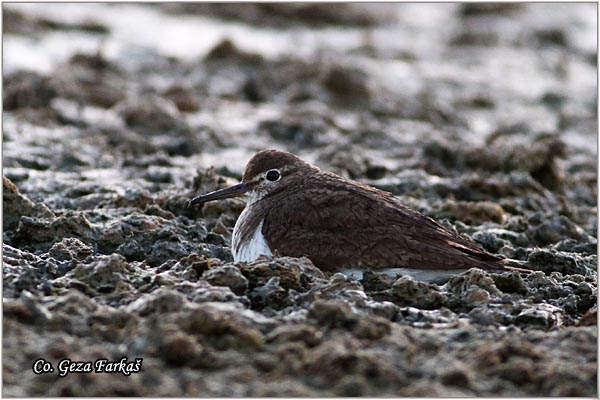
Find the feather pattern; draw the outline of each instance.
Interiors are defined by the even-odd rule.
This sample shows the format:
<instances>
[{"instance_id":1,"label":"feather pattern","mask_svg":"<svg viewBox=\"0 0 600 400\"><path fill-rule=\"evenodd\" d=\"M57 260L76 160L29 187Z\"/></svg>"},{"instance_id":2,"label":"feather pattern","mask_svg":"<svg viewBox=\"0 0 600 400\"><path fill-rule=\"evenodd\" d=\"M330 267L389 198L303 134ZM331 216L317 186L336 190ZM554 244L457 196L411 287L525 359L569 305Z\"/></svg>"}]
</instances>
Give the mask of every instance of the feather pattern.
<instances>
[{"instance_id":1,"label":"feather pattern","mask_svg":"<svg viewBox=\"0 0 600 400\"><path fill-rule=\"evenodd\" d=\"M476 244L447 229L427 216L405 207L391 194L322 170L289 153L273 150L266 150L258 153L249 161L240 184L193 199L192 204L248 193L247 205L235 226L232 243L232 251L236 260L248 261L260 253L270 253L294 257L307 256L318 267L326 271L339 271L345 268L367 268L377 270L404 268L420 270L443 270L458 271L474 267L490 270L506 269L501 259L484 251Z\"/></svg>"},{"instance_id":2,"label":"feather pattern","mask_svg":"<svg viewBox=\"0 0 600 400\"><path fill-rule=\"evenodd\" d=\"M336 271L343 267L366 267L377 269L398 267L424 269L462 269L476 267L489 270L502 269L500 259L483 251L480 247L445 228L430 218L408 208L399 203L391 194L326 172L320 172L308 175L297 174L287 182L294 190L276 192L266 196L264 200L254 205L257 219L264 220L262 230L270 249L284 255L309 257L321 270Z\"/></svg>"}]
</instances>

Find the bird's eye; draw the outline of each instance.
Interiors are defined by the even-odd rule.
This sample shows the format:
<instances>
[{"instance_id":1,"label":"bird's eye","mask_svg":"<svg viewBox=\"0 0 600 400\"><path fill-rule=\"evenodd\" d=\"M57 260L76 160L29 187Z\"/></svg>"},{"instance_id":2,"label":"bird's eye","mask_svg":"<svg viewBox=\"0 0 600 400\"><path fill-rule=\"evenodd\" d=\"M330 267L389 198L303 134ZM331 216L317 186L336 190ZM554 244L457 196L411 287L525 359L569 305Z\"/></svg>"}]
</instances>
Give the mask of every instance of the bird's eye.
<instances>
[{"instance_id":1,"label":"bird's eye","mask_svg":"<svg viewBox=\"0 0 600 400\"><path fill-rule=\"evenodd\" d=\"M281 175L279 171L275 169L274 169L267 171L267 172L265 176L268 181L274 182L278 181L281 177Z\"/></svg>"}]
</instances>

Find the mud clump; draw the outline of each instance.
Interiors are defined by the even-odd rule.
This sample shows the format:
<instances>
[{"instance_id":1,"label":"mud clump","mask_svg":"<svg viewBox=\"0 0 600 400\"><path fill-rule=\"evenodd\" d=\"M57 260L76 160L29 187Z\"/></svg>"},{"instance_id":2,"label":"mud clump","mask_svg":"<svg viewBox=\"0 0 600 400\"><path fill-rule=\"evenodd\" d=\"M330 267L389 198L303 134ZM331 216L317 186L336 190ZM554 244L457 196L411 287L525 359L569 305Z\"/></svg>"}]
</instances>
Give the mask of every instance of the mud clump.
<instances>
[{"instance_id":1,"label":"mud clump","mask_svg":"<svg viewBox=\"0 0 600 400\"><path fill-rule=\"evenodd\" d=\"M359 70L348 68L340 65L336 65L326 72L322 82L324 87L332 94L334 101L341 102L351 105L362 104L367 104L371 96L371 91L368 84L368 76Z\"/></svg>"},{"instance_id":2,"label":"mud clump","mask_svg":"<svg viewBox=\"0 0 600 400\"><path fill-rule=\"evenodd\" d=\"M426 283L417 281L409 277L401 277L392 285L391 290L392 295L399 305L409 305L423 309L433 309L440 308L446 301L445 297L437 289L434 285L430 285Z\"/></svg>"},{"instance_id":3,"label":"mud clump","mask_svg":"<svg viewBox=\"0 0 600 400\"><path fill-rule=\"evenodd\" d=\"M516 272L513 272L509 274L492 274L492 278L496 287L501 291L505 293L516 293L526 295L529 289L520 273Z\"/></svg>"},{"instance_id":4,"label":"mud clump","mask_svg":"<svg viewBox=\"0 0 600 400\"><path fill-rule=\"evenodd\" d=\"M472 224L485 222L489 221L497 223L502 223L505 218L504 211L500 205L487 201L470 203L464 202L450 202L445 204L442 210L457 219L466 223Z\"/></svg>"},{"instance_id":5,"label":"mud clump","mask_svg":"<svg viewBox=\"0 0 600 400\"><path fill-rule=\"evenodd\" d=\"M323 143L321 137L323 133L327 131L328 128L322 120L316 119L311 121L307 121L301 118L288 117L290 118L262 122L259 129L263 130L274 139L286 143L293 146L297 146L301 148L306 148L315 147Z\"/></svg>"},{"instance_id":6,"label":"mud clump","mask_svg":"<svg viewBox=\"0 0 600 400\"><path fill-rule=\"evenodd\" d=\"M260 55L242 51L229 39L224 39L209 51L205 58L206 61L211 62L225 62L234 60L237 62L241 62L249 64L259 64L263 59Z\"/></svg>"},{"instance_id":7,"label":"mud clump","mask_svg":"<svg viewBox=\"0 0 600 400\"><path fill-rule=\"evenodd\" d=\"M231 266L224 266L220 267L215 267L208 270L201 277L214 286L225 286L230 288L235 293L239 295L244 294L248 288L248 280L242 274L238 268Z\"/></svg>"},{"instance_id":8,"label":"mud clump","mask_svg":"<svg viewBox=\"0 0 600 400\"><path fill-rule=\"evenodd\" d=\"M56 97L57 93L56 89L51 84L49 79L32 72L25 72L19 71L4 78L5 86L3 97L3 105L5 110L14 110L27 107L34 108L39 108L48 107L52 99Z\"/></svg>"},{"instance_id":9,"label":"mud clump","mask_svg":"<svg viewBox=\"0 0 600 400\"><path fill-rule=\"evenodd\" d=\"M114 396L207 397L459 396L470 397L597 396L597 120L596 55L593 5L517 4L420 5L392 4L265 4L53 5L62 19L50 18L45 4L4 5L3 226L3 395L10 397ZM403 204L418 211L527 272L472 269L431 283L383 270L364 271L358 279L348 271L322 272L307 258L264 256L250 262L234 262L231 250L232 231L246 203L242 197L189 206L189 199L240 182L245 162L258 150L273 147L290 151L322 168L390 192ZM138 373L32 374L32 364L42 357L57 367L59 360L144 360ZM124 35L121 14L125 12L138 27L151 26L154 32L137 45ZM190 40L171 42L174 13ZM431 24L431 16L451 28L444 41ZM100 25L86 18L96 10L102 18ZM68 36L70 46L54 47Z\"/></svg>"},{"instance_id":10,"label":"mud clump","mask_svg":"<svg viewBox=\"0 0 600 400\"><path fill-rule=\"evenodd\" d=\"M31 242L35 243L44 247L48 247L63 238L72 237L76 238L87 244L92 243L96 234L94 228L87 218L81 213L69 211L64 215L59 216L55 218L36 218L26 217L22 218L16 230L14 239L16 243Z\"/></svg>"},{"instance_id":11,"label":"mud clump","mask_svg":"<svg viewBox=\"0 0 600 400\"><path fill-rule=\"evenodd\" d=\"M292 289L301 292L305 291L324 278L324 274L317 268L308 259L304 258L299 259L283 257L278 259L262 259L260 258L253 262L241 265L241 272L248 278L251 288L265 284L271 279L275 277L279 279L279 285L285 289Z\"/></svg>"},{"instance_id":12,"label":"mud clump","mask_svg":"<svg viewBox=\"0 0 600 400\"><path fill-rule=\"evenodd\" d=\"M594 260L587 260L578 255L561 252L554 252L554 253L541 249L532 252L528 258L527 265L536 270L541 270L547 272L560 272L567 275L574 274L579 274L585 276L593 272L593 268Z\"/></svg>"},{"instance_id":13,"label":"mud clump","mask_svg":"<svg viewBox=\"0 0 600 400\"><path fill-rule=\"evenodd\" d=\"M125 73L118 67L109 61L101 54L75 54L62 66L57 71L51 81L57 92L57 96L82 103L104 108L111 108L125 97Z\"/></svg>"},{"instance_id":14,"label":"mud clump","mask_svg":"<svg viewBox=\"0 0 600 400\"><path fill-rule=\"evenodd\" d=\"M141 134L150 136L160 134L171 131L176 132L186 132L187 128L180 117L178 112L173 103L160 98L145 98L139 101L128 101L121 105L119 112L126 125Z\"/></svg>"},{"instance_id":15,"label":"mud clump","mask_svg":"<svg viewBox=\"0 0 600 400\"><path fill-rule=\"evenodd\" d=\"M28 198L20 193L16 185L10 180L3 175L3 230L5 233L13 231L17 228L22 217L30 217L51 218L55 216L54 213L43 204L36 204Z\"/></svg>"},{"instance_id":16,"label":"mud clump","mask_svg":"<svg viewBox=\"0 0 600 400\"><path fill-rule=\"evenodd\" d=\"M197 112L200 108L199 102L192 92L185 88L181 86L172 86L163 93L166 98L172 101L180 112Z\"/></svg>"},{"instance_id":17,"label":"mud clump","mask_svg":"<svg viewBox=\"0 0 600 400\"><path fill-rule=\"evenodd\" d=\"M538 215L534 215L530 220L531 225L529 229L528 236L541 246L543 246L556 243L567 238L575 239L580 242L584 241L588 241L589 237L584 231L570 220L563 216L553 217L549 219L543 219ZM541 222L541 224L537 224L537 222Z\"/></svg>"},{"instance_id":18,"label":"mud clump","mask_svg":"<svg viewBox=\"0 0 600 400\"><path fill-rule=\"evenodd\" d=\"M479 166L489 170L526 170L542 185L551 189L559 189L564 179L563 172L558 165L557 159L566 157L566 144L561 140L555 137L546 135L539 135L533 143L523 141L521 136L516 136L517 132L513 132L509 127L508 132L496 131L489 139L485 147L475 150L468 154L466 161L468 165Z\"/></svg>"},{"instance_id":19,"label":"mud clump","mask_svg":"<svg viewBox=\"0 0 600 400\"><path fill-rule=\"evenodd\" d=\"M169 13L200 14L219 17L220 18L238 20L250 24L260 23L275 27L286 27L290 24L304 24L320 26L335 25L342 25L371 26L387 18L385 12L366 8L358 4L337 4L330 7L324 7L320 4L245 4L238 7L232 7L232 5L196 4L176 4L162 5Z\"/></svg>"}]
</instances>

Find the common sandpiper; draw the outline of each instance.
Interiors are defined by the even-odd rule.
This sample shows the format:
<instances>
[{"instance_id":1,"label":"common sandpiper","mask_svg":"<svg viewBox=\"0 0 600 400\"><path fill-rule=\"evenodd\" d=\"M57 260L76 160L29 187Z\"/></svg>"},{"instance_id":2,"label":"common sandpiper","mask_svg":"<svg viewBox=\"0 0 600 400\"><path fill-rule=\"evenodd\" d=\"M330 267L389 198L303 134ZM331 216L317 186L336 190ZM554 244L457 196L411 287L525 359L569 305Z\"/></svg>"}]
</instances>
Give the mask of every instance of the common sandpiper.
<instances>
[{"instance_id":1,"label":"common sandpiper","mask_svg":"<svg viewBox=\"0 0 600 400\"><path fill-rule=\"evenodd\" d=\"M391 274L411 275L417 279L434 280L455 274L474 267L490 271L500 271L506 268L502 259L486 252L479 246L446 228L427 216L404 206L392 194L320 169L291 153L275 150L264 150L255 154L246 166L241 183L194 198L189 204L197 205L214 200L247 195L246 206L236 222L232 238L232 253L235 262L251 261L262 255L276 255L298 257L306 256L322 271L353 273L360 278L365 270L381 271Z\"/></svg>"}]
</instances>

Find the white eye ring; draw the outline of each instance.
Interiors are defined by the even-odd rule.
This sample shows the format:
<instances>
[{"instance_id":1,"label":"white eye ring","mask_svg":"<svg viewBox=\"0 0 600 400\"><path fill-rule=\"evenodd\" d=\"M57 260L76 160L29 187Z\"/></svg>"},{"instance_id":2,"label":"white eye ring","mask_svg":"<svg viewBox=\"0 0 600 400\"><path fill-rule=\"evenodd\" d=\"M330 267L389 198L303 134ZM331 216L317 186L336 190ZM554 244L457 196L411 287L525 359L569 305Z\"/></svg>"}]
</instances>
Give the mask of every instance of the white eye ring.
<instances>
[{"instance_id":1,"label":"white eye ring","mask_svg":"<svg viewBox=\"0 0 600 400\"><path fill-rule=\"evenodd\" d=\"M276 182L280 180L281 178L281 174L279 170L275 169L271 169L265 173L265 179L270 182Z\"/></svg>"}]
</instances>

